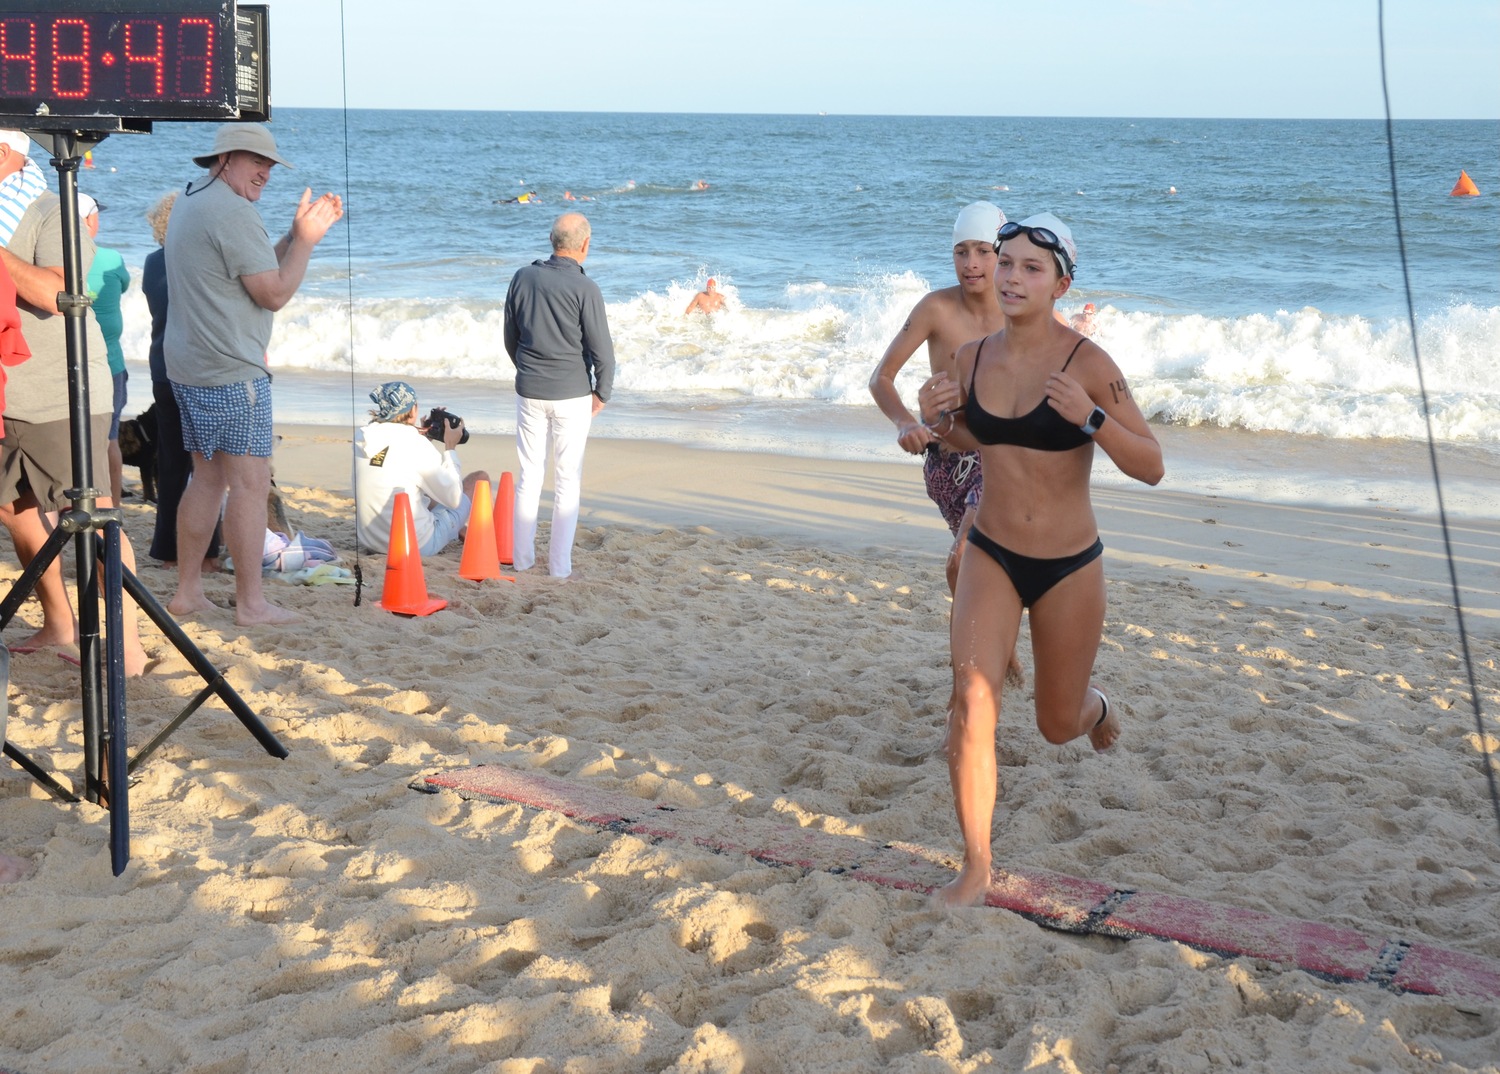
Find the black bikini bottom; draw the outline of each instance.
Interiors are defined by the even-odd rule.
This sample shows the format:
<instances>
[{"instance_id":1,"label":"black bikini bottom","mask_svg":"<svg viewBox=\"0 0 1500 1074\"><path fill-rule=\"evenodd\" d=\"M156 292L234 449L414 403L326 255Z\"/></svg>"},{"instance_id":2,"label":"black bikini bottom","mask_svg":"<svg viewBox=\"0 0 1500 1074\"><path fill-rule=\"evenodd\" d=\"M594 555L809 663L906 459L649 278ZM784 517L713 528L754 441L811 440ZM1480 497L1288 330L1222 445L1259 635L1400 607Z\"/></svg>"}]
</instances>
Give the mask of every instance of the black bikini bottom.
<instances>
[{"instance_id":1,"label":"black bikini bottom","mask_svg":"<svg viewBox=\"0 0 1500 1074\"><path fill-rule=\"evenodd\" d=\"M1021 599L1023 607L1029 608L1061 580L1100 557L1104 547L1100 538L1082 552L1062 558L1036 558L1022 555L1006 549L979 530L977 526L971 526L968 535L968 542L995 560L1007 574Z\"/></svg>"}]
</instances>

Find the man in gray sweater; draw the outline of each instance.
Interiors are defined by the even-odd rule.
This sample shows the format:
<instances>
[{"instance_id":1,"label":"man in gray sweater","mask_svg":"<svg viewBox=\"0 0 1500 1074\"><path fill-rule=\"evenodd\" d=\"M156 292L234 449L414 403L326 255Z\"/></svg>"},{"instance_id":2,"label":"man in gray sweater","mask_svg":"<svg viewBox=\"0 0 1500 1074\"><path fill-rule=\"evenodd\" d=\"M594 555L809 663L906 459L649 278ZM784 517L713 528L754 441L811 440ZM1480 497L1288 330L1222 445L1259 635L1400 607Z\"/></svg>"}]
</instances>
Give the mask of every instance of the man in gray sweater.
<instances>
[{"instance_id":1,"label":"man in gray sweater","mask_svg":"<svg viewBox=\"0 0 1500 1074\"><path fill-rule=\"evenodd\" d=\"M589 252L591 227L582 213L560 215L551 229L552 258L520 268L510 283L505 302L504 342L516 369L518 478L514 523L514 567L518 572L534 566L537 520L549 445L554 457L553 519L549 546L549 573L556 578L572 575L571 553L578 521L583 457L592 418L602 410L611 394L615 363L602 295L597 285L585 275L582 266Z\"/></svg>"}]
</instances>

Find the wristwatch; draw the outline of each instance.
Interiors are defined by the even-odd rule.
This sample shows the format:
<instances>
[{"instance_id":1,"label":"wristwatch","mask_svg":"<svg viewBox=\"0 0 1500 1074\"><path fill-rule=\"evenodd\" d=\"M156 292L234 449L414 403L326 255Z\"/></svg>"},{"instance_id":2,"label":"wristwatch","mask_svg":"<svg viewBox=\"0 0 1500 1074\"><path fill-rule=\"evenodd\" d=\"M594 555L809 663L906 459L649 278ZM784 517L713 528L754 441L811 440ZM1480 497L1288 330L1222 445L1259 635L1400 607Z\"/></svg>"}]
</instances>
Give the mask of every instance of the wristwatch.
<instances>
[{"instance_id":1,"label":"wristwatch","mask_svg":"<svg viewBox=\"0 0 1500 1074\"><path fill-rule=\"evenodd\" d=\"M1095 406L1085 423L1079 427L1082 432L1091 437L1095 435L1105 422L1107 417L1106 413L1100 406Z\"/></svg>"}]
</instances>

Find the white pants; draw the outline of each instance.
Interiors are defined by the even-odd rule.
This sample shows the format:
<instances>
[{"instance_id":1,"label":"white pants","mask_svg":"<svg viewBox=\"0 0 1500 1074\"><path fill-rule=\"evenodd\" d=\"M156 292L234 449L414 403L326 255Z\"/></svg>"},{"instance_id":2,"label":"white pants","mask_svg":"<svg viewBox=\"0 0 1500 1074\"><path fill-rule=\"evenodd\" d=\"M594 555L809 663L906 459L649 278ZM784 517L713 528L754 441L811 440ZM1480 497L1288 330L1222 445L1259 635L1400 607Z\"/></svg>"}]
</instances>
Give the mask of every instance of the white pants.
<instances>
[{"instance_id":1,"label":"white pants","mask_svg":"<svg viewBox=\"0 0 1500 1074\"><path fill-rule=\"evenodd\" d=\"M516 490L514 525L514 566L517 571L529 569L536 562L535 541L540 501L550 443L554 461L552 525L549 546L549 572L554 577L566 577L572 573L571 554L578 521L583 459L593 413L593 395L563 400L517 399L517 448L520 472Z\"/></svg>"},{"instance_id":2,"label":"white pants","mask_svg":"<svg viewBox=\"0 0 1500 1074\"><path fill-rule=\"evenodd\" d=\"M427 508L433 520L433 529L426 543L418 547L420 555L424 559L439 553L458 536L459 532L466 526L472 509L472 504L468 495L462 495L457 508L449 508L440 503L428 503Z\"/></svg>"}]
</instances>

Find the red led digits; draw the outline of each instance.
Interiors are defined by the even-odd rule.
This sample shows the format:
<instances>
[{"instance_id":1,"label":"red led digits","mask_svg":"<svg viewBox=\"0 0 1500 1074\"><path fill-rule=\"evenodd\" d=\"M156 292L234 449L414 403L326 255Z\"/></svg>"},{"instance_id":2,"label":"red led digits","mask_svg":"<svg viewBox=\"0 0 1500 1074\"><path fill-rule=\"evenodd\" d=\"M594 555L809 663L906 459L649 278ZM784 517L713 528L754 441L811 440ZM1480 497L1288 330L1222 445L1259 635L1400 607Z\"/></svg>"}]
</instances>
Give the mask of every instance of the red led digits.
<instances>
[{"instance_id":1,"label":"red led digits","mask_svg":"<svg viewBox=\"0 0 1500 1074\"><path fill-rule=\"evenodd\" d=\"M7 19L0 22L0 92L27 95L35 94L37 87L37 59L35 25L29 20Z\"/></svg>"},{"instance_id":2,"label":"red led digits","mask_svg":"<svg viewBox=\"0 0 1500 1074\"><path fill-rule=\"evenodd\" d=\"M88 96L91 88L90 65L90 30L88 22L81 18L60 18L53 23L53 92L57 97L67 99L80 99ZM70 45L80 51L72 52L64 51Z\"/></svg>"},{"instance_id":3,"label":"red led digits","mask_svg":"<svg viewBox=\"0 0 1500 1074\"><path fill-rule=\"evenodd\" d=\"M165 89L164 31L158 21L127 21L124 28L123 51L126 62L125 77L125 95L134 98L155 99L163 96Z\"/></svg>"},{"instance_id":4,"label":"red led digits","mask_svg":"<svg viewBox=\"0 0 1500 1074\"><path fill-rule=\"evenodd\" d=\"M159 6L175 10L153 13L151 0L0 0L0 116L98 119L104 117L151 119L234 118L239 112L242 91L236 83L236 4L226 0L160 0ZM51 8L44 11L15 11L16 7Z\"/></svg>"},{"instance_id":5,"label":"red led digits","mask_svg":"<svg viewBox=\"0 0 1500 1074\"><path fill-rule=\"evenodd\" d=\"M213 91L213 48L215 24L210 18L182 18L178 34L178 94L183 97L208 97Z\"/></svg>"}]
</instances>

